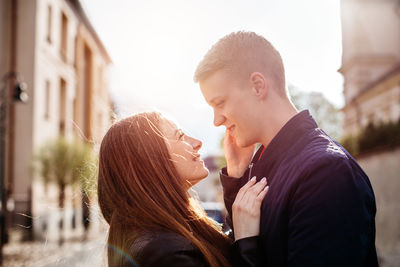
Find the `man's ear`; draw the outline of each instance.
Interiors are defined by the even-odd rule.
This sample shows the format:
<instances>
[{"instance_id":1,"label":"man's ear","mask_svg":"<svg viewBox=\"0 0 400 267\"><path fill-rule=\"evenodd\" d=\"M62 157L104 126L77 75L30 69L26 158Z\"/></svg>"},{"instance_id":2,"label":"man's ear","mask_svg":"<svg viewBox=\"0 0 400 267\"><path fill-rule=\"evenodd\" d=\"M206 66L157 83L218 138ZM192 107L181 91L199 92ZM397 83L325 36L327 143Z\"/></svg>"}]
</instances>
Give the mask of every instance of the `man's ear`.
<instances>
[{"instance_id":1,"label":"man's ear","mask_svg":"<svg viewBox=\"0 0 400 267\"><path fill-rule=\"evenodd\" d=\"M250 76L250 80L249 78L252 88L253 92L256 96L260 98L264 98L266 96L268 87L267 84L266 80L263 74L262 74L258 72L253 72Z\"/></svg>"}]
</instances>

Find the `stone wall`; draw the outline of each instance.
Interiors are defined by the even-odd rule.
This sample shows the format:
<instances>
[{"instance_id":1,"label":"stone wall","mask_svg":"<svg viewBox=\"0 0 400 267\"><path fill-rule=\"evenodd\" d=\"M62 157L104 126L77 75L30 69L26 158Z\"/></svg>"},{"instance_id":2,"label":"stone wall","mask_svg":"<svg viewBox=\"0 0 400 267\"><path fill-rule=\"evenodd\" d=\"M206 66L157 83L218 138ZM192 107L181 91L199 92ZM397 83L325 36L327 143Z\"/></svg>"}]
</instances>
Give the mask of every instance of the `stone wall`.
<instances>
[{"instance_id":1,"label":"stone wall","mask_svg":"<svg viewBox=\"0 0 400 267\"><path fill-rule=\"evenodd\" d=\"M380 151L359 156L357 160L360 165L370 178L375 194L377 206L376 227L376 244L379 258L380 258L382 267L400 266L400 146L390 150Z\"/></svg>"}]
</instances>

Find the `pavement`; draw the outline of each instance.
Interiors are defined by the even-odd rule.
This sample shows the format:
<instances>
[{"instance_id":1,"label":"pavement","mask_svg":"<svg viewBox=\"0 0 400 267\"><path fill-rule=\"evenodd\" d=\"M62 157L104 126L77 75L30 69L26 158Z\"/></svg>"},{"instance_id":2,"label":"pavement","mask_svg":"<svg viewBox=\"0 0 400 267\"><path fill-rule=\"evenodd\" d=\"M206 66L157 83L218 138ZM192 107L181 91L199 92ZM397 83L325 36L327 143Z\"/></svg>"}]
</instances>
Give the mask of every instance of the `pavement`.
<instances>
[{"instance_id":1,"label":"pavement","mask_svg":"<svg viewBox=\"0 0 400 267\"><path fill-rule=\"evenodd\" d=\"M96 236L93 236L87 240L76 239L67 241L61 246L55 243L37 242L15 242L7 244L3 248L3 253L4 259L3 266L6 267L88 267L103 267L107 266L106 257L106 233L100 233ZM396 267L400 266L400 246L389 254L380 255L380 267Z\"/></svg>"},{"instance_id":2,"label":"pavement","mask_svg":"<svg viewBox=\"0 0 400 267\"><path fill-rule=\"evenodd\" d=\"M106 262L105 237L101 236L102 237L95 237L85 241L81 240L71 240L64 242L64 244L60 246L58 244L42 242L27 242L7 244L3 249L4 260L3 265L5 267L28 267L32 266L39 267L78 267L89 266L94 267L99 266L107 266Z\"/></svg>"}]
</instances>

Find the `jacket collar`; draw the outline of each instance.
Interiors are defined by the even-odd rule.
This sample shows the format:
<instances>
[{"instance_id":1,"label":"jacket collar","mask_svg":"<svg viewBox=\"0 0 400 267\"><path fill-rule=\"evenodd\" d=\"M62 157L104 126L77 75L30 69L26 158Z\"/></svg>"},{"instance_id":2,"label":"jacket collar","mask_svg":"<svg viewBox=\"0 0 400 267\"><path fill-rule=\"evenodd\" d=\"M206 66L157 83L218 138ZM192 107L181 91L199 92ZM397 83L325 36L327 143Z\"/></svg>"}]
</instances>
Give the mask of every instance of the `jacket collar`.
<instances>
[{"instance_id":1,"label":"jacket collar","mask_svg":"<svg viewBox=\"0 0 400 267\"><path fill-rule=\"evenodd\" d=\"M300 112L291 118L281 129L277 134L271 141L265 150L260 159L259 158L264 146L262 145L258 150L254 156L252 162L255 168L264 170L273 168L275 164L279 163L288 153L292 154L301 151L296 151L301 148L294 146L301 138L306 133L318 127L315 121L310 114L308 110L305 110ZM259 177L260 179L263 177Z\"/></svg>"}]
</instances>

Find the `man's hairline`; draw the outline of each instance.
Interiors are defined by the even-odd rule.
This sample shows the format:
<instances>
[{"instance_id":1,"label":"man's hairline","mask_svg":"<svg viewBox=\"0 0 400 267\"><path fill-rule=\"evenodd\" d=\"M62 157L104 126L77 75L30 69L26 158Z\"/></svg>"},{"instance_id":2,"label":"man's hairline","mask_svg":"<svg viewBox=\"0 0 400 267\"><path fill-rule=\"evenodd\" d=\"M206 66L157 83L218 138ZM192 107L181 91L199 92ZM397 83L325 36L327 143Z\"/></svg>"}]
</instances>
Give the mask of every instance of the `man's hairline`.
<instances>
[{"instance_id":1,"label":"man's hairline","mask_svg":"<svg viewBox=\"0 0 400 267\"><path fill-rule=\"evenodd\" d=\"M198 84L201 86L201 83L203 83L211 77L217 73L221 71L227 71L228 75L233 75L233 69L231 73L229 73L229 68L227 67L219 67L221 68L216 68L216 69L212 71L206 72L208 74L204 75L201 79L196 79ZM287 90L285 85L284 88L281 88L277 90L282 90L284 91L279 93L278 93L276 89L272 89L282 98L286 98L290 100L290 96ZM266 79L268 79L268 76L266 75L261 71L252 71L249 76L250 78L253 73L258 73L262 75ZM239 78L240 77L238 77L231 80L235 80L235 82L240 83Z\"/></svg>"},{"instance_id":2,"label":"man's hairline","mask_svg":"<svg viewBox=\"0 0 400 267\"><path fill-rule=\"evenodd\" d=\"M238 80L244 80L244 78L242 79L240 79L240 75L235 75L235 73L241 73L238 71L233 69L226 66L222 67L220 67L215 69L211 71L205 72L205 74L204 75L200 75L201 79L200 80L197 76L195 80L199 85L202 83L203 83L219 72L225 72L224 76L225 75L229 77L229 78L233 77L232 78L231 80L235 80L237 82L241 82ZM248 79L250 76L249 74ZM265 76L264 73L263 76Z\"/></svg>"}]
</instances>

